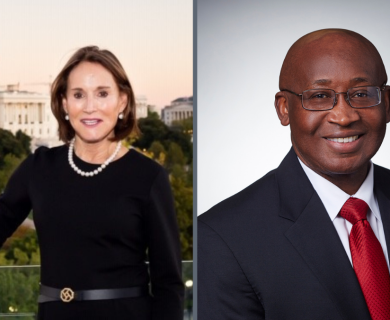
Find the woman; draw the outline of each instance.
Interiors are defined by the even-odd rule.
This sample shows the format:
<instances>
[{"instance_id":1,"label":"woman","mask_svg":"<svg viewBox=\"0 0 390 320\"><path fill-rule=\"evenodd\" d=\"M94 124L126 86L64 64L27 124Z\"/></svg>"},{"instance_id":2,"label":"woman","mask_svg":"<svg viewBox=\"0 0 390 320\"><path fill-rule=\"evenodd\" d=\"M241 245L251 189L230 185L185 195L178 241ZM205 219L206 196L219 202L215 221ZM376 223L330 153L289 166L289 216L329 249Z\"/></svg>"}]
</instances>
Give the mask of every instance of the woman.
<instances>
[{"instance_id":1,"label":"woman","mask_svg":"<svg viewBox=\"0 0 390 320\"><path fill-rule=\"evenodd\" d=\"M135 111L135 98L129 81L121 64L111 52L94 47L86 47L77 51L70 59L54 81L51 94L53 112L59 124L59 138L67 144L53 149L40 148L23 162L13 175L0 199L0 245L14 232L32 208L41 251L41 282L38 318L46 320L77 319L160 319L183 320L182 306L183 290L178 230L169 183L164 169L156 163L132 149L128 149L121 145L121 140L137 130ZM148 288L149 275L145 256L149 257L150 269L151 295Z\"/></svg>"}]
</instances>

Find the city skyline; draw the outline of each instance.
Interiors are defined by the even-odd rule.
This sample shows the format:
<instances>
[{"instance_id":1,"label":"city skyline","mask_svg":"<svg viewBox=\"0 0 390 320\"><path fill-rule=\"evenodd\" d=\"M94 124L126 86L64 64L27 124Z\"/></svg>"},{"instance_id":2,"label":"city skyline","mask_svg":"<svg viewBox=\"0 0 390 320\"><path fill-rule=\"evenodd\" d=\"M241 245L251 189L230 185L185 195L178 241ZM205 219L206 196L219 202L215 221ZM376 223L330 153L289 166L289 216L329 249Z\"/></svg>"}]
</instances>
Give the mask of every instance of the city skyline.
<instances>
[{"instance_id":1,"label":"city skyline","mask_svg":"<svg viewBox=\"0 0 390 320\"><path fill-rule=\"evenodd\" d=\"M69 58L78 48L89 45L95 45L113 52L121 62L129 77L136 95L147 97L147 103L161 109L179 97L192 96L193 77L192 67L193 63L192 26L192 0L138 1L119 1L108 4L103 0L79 2L72 0L65 3L39 0L32 3L27 0L20 0L6 4L0 16L0 86L19 83L21 90L40 92L48 92L49 84L55 77Z\"/></svg>"}]
</instances>

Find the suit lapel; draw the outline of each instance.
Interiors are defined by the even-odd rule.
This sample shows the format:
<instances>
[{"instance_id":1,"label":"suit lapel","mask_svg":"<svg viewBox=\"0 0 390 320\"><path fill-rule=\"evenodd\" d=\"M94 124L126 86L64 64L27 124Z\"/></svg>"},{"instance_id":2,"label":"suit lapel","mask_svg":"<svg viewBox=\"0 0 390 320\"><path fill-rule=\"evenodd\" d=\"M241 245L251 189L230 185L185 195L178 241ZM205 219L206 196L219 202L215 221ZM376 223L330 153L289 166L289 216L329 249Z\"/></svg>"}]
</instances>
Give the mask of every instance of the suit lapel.
<instances>
[{"instance_id":1,"label":"suit lapel","mask_svg":"<svg viewBox=\"0 0 390 320\"><path fill-rule=\"evenodd\" d=\"M390 256L390 175L388 171L378 166L375 166L374 171L374 192L378 203L384 230L387 248L389 258Z\"/></svg>"},{"instance_id":2,"label":"suit lapel","mask_svg":"<svg viewBox=\"0 0 390 320\"><path fill-rule=\"evenodd\" d=\"M341 317L345 319L366 320L370 317L362 292L355 274L332 222L326 210L299 163L293 148L278 169L277 174L281 203L280 216L295 222L286 232L286 236L327 292L339 311Z\"/></svg>"}]
</instances>

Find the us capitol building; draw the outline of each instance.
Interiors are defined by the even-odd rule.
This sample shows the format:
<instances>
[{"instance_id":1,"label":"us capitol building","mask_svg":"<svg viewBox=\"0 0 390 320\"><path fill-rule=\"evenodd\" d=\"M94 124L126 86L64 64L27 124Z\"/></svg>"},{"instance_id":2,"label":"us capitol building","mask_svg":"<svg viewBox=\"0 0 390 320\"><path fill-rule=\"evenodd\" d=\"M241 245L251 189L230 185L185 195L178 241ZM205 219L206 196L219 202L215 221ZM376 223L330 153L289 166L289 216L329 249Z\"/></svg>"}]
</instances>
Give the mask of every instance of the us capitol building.
<instances>
[{"instance_id":1,"label":"us capitol building","mask_svg":"<svg viewBox=\"0 0 390 320\"><path fill-rule=\"evenodd\" d=\"M57 122L51 110L49 94L39 93L19 90L19 85L7 85L5 90L0 91L0 128L11 131L14 135L19 130L30 136L32 140L31 148L33 152L37 147L42 146L52 147L63 144L58 137L58 127ZM143 117L147 117L147 101L145 96L136 96L137 110L137 118Z\"/></svg>"}]
</instances>

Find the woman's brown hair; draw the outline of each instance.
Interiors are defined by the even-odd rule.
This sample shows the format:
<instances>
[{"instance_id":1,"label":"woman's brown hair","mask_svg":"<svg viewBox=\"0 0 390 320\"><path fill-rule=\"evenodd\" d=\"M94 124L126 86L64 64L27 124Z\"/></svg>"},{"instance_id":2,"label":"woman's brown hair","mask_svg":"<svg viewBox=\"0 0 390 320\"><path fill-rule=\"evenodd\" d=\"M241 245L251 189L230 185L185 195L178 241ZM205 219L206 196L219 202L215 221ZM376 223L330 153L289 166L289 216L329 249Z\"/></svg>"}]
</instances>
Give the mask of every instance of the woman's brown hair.
<instances>
[{"instance_id":1,"label":"woman's brown hair","mask_svg":"<svg viewBox=\"0 0 390 320\"><path fill-rule=\"evenodd\" d=\"M136 118L136 106L135 97L131 85L125 72L121 64L114 54L107 50L102 50L95 46L88 46L78 49L65 65L54 81L51 87L51 105L52 111L58 122L59 126L59 138L66 143L70 141L75 135L75 131L69 122L65 118L66 114L62 104L62 100L66 95L68 79L70 72L78 65L82 62L98 63L108 70L112 74L120 92L127 94L127 105L123 112L124 118L117 121L114 131L115 135L112 141L118 141L124 139L132 133L139 134Z\"/></svg>"}]
</instances>

